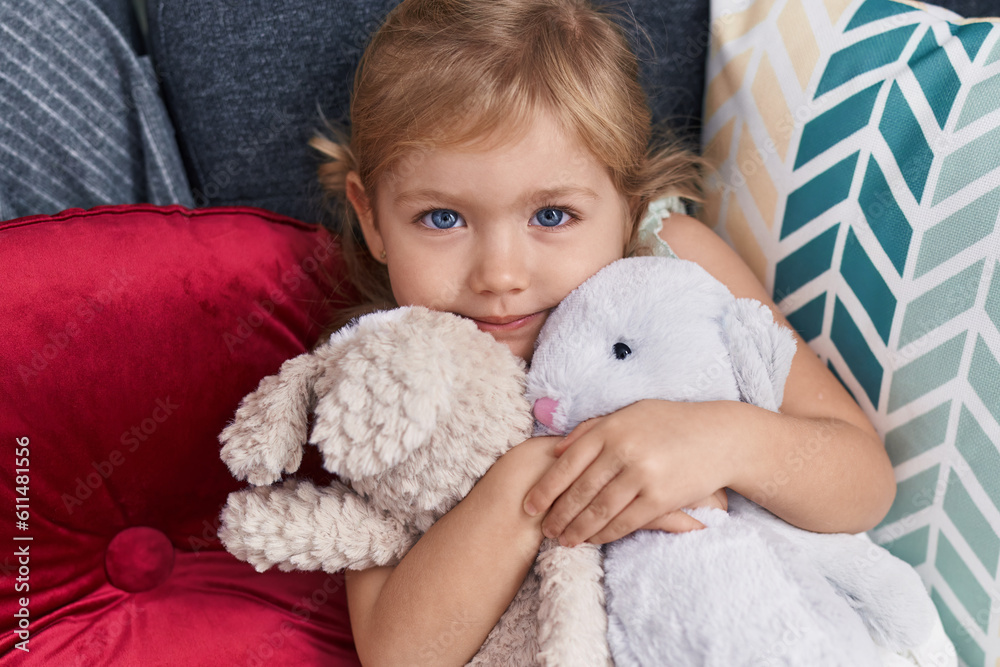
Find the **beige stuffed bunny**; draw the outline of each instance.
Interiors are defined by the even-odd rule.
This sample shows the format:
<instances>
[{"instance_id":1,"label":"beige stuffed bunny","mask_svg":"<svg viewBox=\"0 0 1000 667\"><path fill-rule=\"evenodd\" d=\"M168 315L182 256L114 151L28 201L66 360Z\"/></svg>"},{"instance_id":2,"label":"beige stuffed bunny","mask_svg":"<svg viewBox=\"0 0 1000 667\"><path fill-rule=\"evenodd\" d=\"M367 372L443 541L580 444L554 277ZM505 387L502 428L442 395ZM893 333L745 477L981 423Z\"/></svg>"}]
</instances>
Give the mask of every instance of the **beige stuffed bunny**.
<instances>
[{"instance_id":1,"label":"beige stuffed bunny","mask_svg":"<svg viewBox=\"0 0 1000 667\"><path fill-rule=\"evenodd\" d=\"M257 485L231 494L222 514L221 540L229 551L263 571L276 564L281 569L336 571L397 564L424 532L464 497L498 457L531 435L533 419L526 399L524 363L467 319L418 307L407 307L365 315L314 351L284 362L278 374L263 379L257 389L243 400L233 422L221 433L222 457L236 477ZM545 538L535 564L510 605L470 665L610 665L600 548L586 543L567 549ZM266 487L298 469L306 440L319 448L326 468L341 479L323 487L296 478ZM309 434L310 413L316 418Z\"/></svg>"}]
</instances>

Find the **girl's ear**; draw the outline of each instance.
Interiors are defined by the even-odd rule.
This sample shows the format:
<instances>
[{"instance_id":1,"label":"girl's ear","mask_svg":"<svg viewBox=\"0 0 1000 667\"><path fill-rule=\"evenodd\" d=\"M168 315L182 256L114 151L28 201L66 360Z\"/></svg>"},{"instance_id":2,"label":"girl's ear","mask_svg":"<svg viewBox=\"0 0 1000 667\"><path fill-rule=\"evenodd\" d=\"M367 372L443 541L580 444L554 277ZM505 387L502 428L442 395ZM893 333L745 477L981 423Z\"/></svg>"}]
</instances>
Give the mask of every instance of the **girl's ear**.
<instances>
[{"instance_id":1,"label":"girl's ear","mask_svg":"<svg viewBox=\"0 0 1000 667\"><path fill-rule=\"evenodd\" d=\"M352 206L360 223L362 233L365 239L369 251L376 260L384 263L384 245L380 234L375 223L373 209L357 172L352 171L347 174L345 191L347 198Z\"/></svg>"}]
</instances>

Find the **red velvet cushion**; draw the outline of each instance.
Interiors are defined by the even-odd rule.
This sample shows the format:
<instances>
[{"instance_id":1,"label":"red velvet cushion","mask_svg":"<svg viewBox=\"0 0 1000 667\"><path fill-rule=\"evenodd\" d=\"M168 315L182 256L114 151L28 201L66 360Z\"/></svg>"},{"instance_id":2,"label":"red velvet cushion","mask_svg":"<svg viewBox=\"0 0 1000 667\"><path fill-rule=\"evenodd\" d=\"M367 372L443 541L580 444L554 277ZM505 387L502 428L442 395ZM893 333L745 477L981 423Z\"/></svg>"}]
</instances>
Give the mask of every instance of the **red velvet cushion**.
<instances>
[{"instance_id":1,"label":"red velvet cushion","mask_svg":"<svg viewBox=\"0 0 1000 667\"><path fill-rule=\"evenodd\" d=\"M218 435L244 396L286 359L306 351L344 298L329 288L343 279L337 245L323 229L253 208L199 209L131 205L79 210L0 223L0 317L4 333L0 348L0 454L0 504L8 514L2 519L4 586L0 588L3 664L28 657L40 664L356 664L341 577L317 573L259 573L222 550L216 536L218 514L229 492L240 487L219 459ZM16 649L18 623L27 624L29 656ZM320 474L315 455L309 462L313 475ZM18 549L29 553L21 570ZM24 517L26 530L14 523Z\"/></svg>"}]
</instances>

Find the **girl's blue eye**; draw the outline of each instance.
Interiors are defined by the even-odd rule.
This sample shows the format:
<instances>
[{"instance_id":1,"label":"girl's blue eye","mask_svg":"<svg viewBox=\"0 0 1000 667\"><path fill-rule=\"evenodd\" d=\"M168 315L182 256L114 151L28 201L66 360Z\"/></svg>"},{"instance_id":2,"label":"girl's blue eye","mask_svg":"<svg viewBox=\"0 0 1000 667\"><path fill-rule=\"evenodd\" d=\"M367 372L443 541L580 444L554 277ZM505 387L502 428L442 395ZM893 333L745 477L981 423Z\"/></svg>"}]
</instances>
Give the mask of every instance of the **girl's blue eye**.
<instances>
[{"instance_id":1,"label":"girl's blue eye","mask_svg":"<svg viewBox=\"0 0 1000 667\"><path fill-rule=\"evenodd\" d=\"M555 208L543 208L536 213L533 217L541 226L548 227L555 227L564 224L570 220L570 216L563 210Z\"/></svg>"},{"instance_id":2,"label":"girl's blue eye","mask_svg":"<svg viewBox=\"0 0 1000 667\"><path fill-rule=\"evenodd\" d=\"M447 209L436 209L426 214L421 220L426 226L437 229L449 229L464 226L464 222L459 214L455 211Z\"/></svg>"}]
</instances>

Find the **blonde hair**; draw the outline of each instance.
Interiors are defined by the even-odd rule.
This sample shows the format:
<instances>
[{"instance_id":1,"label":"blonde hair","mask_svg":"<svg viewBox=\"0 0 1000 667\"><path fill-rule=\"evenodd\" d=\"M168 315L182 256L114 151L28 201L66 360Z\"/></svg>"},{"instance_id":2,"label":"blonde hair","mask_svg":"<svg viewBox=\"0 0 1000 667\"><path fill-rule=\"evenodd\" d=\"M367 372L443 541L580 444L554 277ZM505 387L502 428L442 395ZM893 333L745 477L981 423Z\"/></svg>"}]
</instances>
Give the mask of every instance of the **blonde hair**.
<instances>
[{"instance_id":1,"label":"blonde hair","mask_svg":"<svg viewBox=\"0 0 1000 667\"><path fill-rule=\"evenodd\" d=\"M347 273L354 287L369 304L364 310L395 306L385 266L369 256L358 221L345 195L347 173L356 171L370 203L382 179L417 167L424 151L439 147L515 138L511 134L529 126L532 115L542 108L556 115L608 169L615 186L628 204L631 232L625 255L639 253L638 225L651 201L668 193L700 202L702 160L672 140L660 138L652 147L651 113L638 80L638 63L623 34L608 14L584 0L405 0L392 10L365 50L356 74L350 108L350 135L327 125L331 136L316 135L309 143L326 158L317 171L326 198L336 200L342 220L341 239Z\"/></svg>"}]
</instances>

